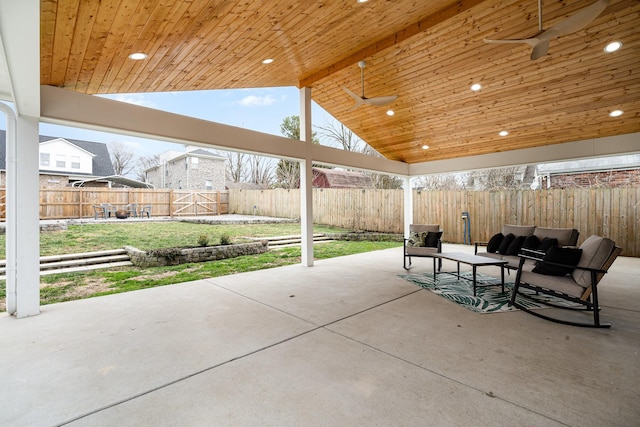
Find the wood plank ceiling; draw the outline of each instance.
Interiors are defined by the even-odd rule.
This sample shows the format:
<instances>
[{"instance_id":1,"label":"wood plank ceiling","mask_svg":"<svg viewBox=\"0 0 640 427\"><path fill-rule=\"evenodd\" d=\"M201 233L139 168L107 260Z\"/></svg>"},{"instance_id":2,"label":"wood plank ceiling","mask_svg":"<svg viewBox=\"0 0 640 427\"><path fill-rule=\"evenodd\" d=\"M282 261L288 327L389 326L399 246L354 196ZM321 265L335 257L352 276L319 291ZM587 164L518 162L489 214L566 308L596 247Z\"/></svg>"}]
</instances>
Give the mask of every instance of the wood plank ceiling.
<instances>
[{"instance_id":1,"label":"wood plank ceiling","mask_svg":"<svg viewBox=\"0 0 640 427\"><path fill-rule=\"evenodd\" d=\"M583 30L551 41L549 54L533 62L528 45L484 44L483 38L527 38L537 33L538 17L536 0L370 0L364 4L351 0L214 1L210 0L171 1L143 0L41 0L41 83L90 94L202 90L289 86L312 87L312 99L387 158L412 163L484 154L640 131L640 0L612 0L604 12ZM542 9L546 29L596 0L544 0ZM364 106L350 112L353 103L341 86L361 94L359 60L366 60L365 93L370 97L398 94L398 99L386 107ZM613 39L624 43L618 52L606 54L602 48ZM149 58L138 62L127 58L131 52L145 52ZM607 114L617 108L625 113L614 119ZM472 83L481 83L481 91L469 90ZM265 66L261 61L273 57L274 62ZM500 130L510 131L507 137L498 136ZM395 115L387 116L387 109L394 109Z\"/></svg>"}]
</instances>

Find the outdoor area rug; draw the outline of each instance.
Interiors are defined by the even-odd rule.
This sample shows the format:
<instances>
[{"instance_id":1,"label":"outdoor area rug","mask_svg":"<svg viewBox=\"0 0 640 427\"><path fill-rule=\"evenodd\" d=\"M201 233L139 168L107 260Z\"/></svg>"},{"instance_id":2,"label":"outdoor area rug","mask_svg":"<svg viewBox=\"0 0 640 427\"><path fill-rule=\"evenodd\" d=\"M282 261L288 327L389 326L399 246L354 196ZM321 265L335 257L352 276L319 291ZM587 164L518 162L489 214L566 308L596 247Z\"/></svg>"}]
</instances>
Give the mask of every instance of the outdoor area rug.
<instances>
[{"instance_id":1,"label":"outdoor area rug","mask_svg":"<svg viewBox=\"0 0 640 427\"><path fill-rule=\"evenodd\" d=\"M492 313L519 310L508 304L513 283L505 281L505 293L501 292L500 279L479 273L477 273L477 283L476 292L477 296L473 297L473 288L471 280L460 279L455 275L444 273L438 273L435 283L432 273L406 274L398 275L400 277L441 296L477 313ZM549 307L518 295L515 300L529 309L538 309ZM570 303L550 296L536 295L539 300L552 301L556 304L570 307ZM461 272L461 276L472 279L472 272ZM526 289L521 289L523 293L534 292Z\"/></svg>"}]
</instances>

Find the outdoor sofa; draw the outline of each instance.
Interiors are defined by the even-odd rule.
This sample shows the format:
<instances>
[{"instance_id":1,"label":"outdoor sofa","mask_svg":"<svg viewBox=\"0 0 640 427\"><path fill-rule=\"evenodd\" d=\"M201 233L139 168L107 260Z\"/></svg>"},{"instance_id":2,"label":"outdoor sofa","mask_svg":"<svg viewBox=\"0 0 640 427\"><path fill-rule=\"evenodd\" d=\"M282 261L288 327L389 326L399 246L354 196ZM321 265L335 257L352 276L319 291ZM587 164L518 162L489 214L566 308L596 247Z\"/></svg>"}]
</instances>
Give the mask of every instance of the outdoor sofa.
<instances>
[{"instance_id":1,"label":"outdoor sofa","mask_svg":"<svg viewBox=\"0 0 640 427\"><path fill-rule=\"evenodd\" d=\"M509 261L505 268L512 270L517 270L520 263L520 259L518 255L522 248L540 250L544 252L552 246L567 247L575 247L577 243L579 235L579 231L571 228L551 228L532 226L510 225L503 225L501 233L496 234L487 242L475 242L475 255L484 256L500 260ZM478 251L483 246L485 247L485 251Z\"/></svg>"}]
</instances>

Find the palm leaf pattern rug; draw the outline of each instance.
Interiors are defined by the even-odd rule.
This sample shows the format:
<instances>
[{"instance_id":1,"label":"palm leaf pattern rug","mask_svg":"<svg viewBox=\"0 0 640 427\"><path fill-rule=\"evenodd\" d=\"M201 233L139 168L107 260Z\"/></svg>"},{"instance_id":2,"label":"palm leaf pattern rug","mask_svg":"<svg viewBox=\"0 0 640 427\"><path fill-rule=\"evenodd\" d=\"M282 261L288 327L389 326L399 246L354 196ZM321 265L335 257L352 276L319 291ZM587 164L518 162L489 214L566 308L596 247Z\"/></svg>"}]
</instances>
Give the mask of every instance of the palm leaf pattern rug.
<instances>
[{"instance_id":1,"label":"palm leaf pattern rug","mask_svg":"<svg viewBox=\"0 0 640 427\"><path fill-rule=\"evenodd\" d=\"M463 272L459 274L467 279L459 279L456 275L443 272L438 274L434 282L433 273L402 274L398 276L406 280L452 301L470 310L480 313L492 313L518 310L508 304L511 294L512 282L505 282L505 293L501 292L500 279L483 274L477 272L477 283L476 292L477 296L473 297L472 272ZM515 300L529 309L549 308L548 306L517 295ZM572 304L550 296L536 295L537 300L554 301L554 304L569 306ZM521 288L520 292L533 294L533 291Z\"/></svg>"}]
</instances>

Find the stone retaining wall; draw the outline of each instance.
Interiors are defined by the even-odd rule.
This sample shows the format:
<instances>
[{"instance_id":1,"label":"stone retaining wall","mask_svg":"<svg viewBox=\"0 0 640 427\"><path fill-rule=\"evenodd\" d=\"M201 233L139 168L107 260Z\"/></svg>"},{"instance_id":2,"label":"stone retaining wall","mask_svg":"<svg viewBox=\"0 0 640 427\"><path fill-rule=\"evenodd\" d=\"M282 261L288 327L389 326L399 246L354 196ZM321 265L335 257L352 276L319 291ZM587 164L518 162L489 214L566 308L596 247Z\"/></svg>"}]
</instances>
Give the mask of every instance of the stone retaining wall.
<instances>
[{"instance_id":1,"label":"stone retaining wall","mask_svg":"<svg viewBox=\"0 0 640 427\"><path fill-rule=\"evenodd\" d=\"M322 233L326 236L334 240L359 241L384 241L403 242L403 236L399 234L391 233L365 232L353 232L349 233Z\"/></svg>"},{"instance_id":2,"label":"stone retaining wall","mask_svg":"<svg viewBox=\"0 0 640 427\"><path fill-rule=\"evenodd\" d=\"M129 246L123 247L128 253L133 264L139 267L149 267L173 265L188 263L194 263L238 257L239 256L260 254L268 251L268 240L264 240L256 242L228 245L221 245L201 247L185 248L170 248L145 251Z\"/></svg>"}]
</instances>

